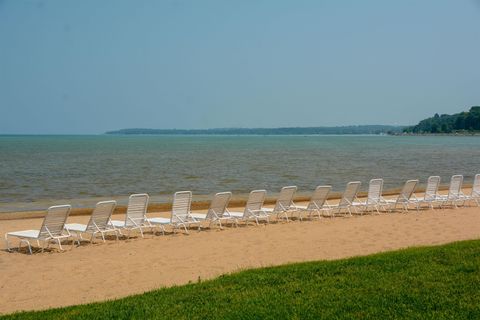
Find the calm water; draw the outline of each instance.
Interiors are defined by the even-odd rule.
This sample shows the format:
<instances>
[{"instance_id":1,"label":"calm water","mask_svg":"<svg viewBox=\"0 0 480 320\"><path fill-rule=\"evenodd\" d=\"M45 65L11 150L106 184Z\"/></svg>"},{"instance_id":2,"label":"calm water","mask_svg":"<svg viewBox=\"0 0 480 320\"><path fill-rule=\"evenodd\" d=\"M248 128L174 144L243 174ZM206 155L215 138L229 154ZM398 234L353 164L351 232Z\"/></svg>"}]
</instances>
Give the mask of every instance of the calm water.
<instances>
[{"instance_id":1,"label":"calm water","mask_svg":"<svg viewBox=\"0 0 480 320\"><path fill-rule=\"evenodd\" d=\"M385 188L400 187L406 179L417 178L424 182L428 176L433 174L442 176L443 182L447 182L451 174L465 174L467 184L471 182L473 175L480 172L480 137L401 137L379 136L0 136L0 211L43 209L64 199L77 206L92 206L98 199L115 198L123 202L130 193L148 192L157 201L169 201L171 194L179 190L192 190L199 200L219 191L230 191L241 197L256 188L264 188L271 192L276 192L284 185L297 185L300 191L306 192L321 184L332 184L335 190L342 190L349 180L361 180L365 188L370 178L381 177L385 178Z\"/></svg>"}]
</instances>

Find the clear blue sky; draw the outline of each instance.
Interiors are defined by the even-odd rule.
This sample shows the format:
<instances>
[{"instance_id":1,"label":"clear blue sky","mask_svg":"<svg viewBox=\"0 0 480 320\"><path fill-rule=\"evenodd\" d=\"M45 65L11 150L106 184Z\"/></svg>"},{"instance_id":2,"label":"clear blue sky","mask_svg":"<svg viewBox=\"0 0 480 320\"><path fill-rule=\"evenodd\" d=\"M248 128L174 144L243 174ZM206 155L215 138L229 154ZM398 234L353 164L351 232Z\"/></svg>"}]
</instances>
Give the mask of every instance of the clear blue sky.
<instances>
[{"instance_id":1,"label":"clear blue sky","mask_svg":"<svg viewBox=\"0 0 480 320\"><path fill-rule=\"evenodd\" d=\"M480 103L480 2L472 0L376 1L224 1L171 0L167 1L68 1L0 0L0 133L101 133L107 130L136 127L157 128L276 127L285 126L326 126L356 124L412 124L435 113L455 113Z\"/></svg>"}]
</instances>

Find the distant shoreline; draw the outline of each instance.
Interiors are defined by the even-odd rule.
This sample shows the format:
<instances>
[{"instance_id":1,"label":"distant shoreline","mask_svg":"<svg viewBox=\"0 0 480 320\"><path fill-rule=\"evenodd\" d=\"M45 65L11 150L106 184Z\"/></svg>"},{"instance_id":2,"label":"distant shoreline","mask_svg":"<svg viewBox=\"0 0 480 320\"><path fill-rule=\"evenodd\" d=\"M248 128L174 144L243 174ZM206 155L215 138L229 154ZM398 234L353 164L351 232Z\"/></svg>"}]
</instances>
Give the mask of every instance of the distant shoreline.
<instances>
[{"instance_id":1,"label":"distant shoreline","mask_svg":"<svg viewBox=\"0 0 480 320\"><path fill-rule=\"evenodd\" d=\"M115 130L106 132L107 135L312 135L345 134L372 134L376 135L380 134L401 133L405 126L379 125L358 125L356 126L319 127L291 127L269 128L225 128L203 129L159 129L137 128Z\"/></svg>"}]
</instances>

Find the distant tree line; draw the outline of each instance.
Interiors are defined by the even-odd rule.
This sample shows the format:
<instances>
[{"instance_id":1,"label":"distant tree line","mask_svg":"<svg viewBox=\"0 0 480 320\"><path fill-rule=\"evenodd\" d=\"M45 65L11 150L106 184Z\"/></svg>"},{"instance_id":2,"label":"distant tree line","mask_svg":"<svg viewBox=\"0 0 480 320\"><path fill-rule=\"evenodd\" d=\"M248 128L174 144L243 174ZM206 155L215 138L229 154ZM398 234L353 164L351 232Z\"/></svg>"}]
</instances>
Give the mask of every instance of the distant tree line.
<instances>
[{"instance_id":1,"label":"distant tree line","mask_svg":"<svg viewBox=\"0 0 480 320\"><path fill-rule=\"evenodd\" d=\"M357 126L321 127L297 127L275 128L229 128L207 129L146 129L142 128L128 129L124 129L106 132L106 134L137 135L149 134L150 135L305 135L328 134L376 134L401 133L404 126L372 125L359 125Z\"/></svg>"},{"instance_id":2,"label":"distant tree line","mask_svg":"<svg viewBox=\"0 0 480 320\"><path fill-rule=\"evenodd\" d=\"M402 130L406 133L433 133L433 134L437 133L476 132L480 132L480 106L472 106L468 112L463 112L451 115L445 114L440 115L436 113L433 117L422 120L417 125L405 128Z\"/></svg>"}]
</instances>

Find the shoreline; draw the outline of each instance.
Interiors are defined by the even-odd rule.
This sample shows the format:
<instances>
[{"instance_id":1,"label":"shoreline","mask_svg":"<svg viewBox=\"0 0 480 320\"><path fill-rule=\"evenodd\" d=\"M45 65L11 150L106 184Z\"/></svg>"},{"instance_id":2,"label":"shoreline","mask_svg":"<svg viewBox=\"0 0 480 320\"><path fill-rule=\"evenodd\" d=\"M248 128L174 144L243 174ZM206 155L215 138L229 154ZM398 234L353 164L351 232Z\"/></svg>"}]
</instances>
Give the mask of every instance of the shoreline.
<instances>
[{"instance_id":1,"label":"shoreline","mask_svg":"<svg viewBox=\"0 0 480 320\"><path fill-rule=\"evenodd\" d=\"M47 207L42 210L8 211L0 212L0 221L7 220L41 218L45 216ZM154 200L149 203L147 212L169 212L172 206L171 202L165 203L159 203ZM69 216L83 216L90 215L94 207L73 207ZM235 197L235 195L229 203L229 207L241 207L245 206L248 194ZM192 202L192 210L207 210L210 204L210 199L206 200L194 200ZM294 202L308 202L311 196L301 191L300 194L294 198ZM401 187L389 189L383 191L383 196L390 196L397 195L401 191ZM276 201L277 192L273 195L268 195L265 201L265 205L274 205ZM122 214L126 212L127 205L117 205L113 214ZM330 193L328 200L336 200L340 199L342 195L342 191L338 192L336 191ZM55 201L51 200L52 205L68 204L68 200L63 200ZM421 193L425 191L425 187L421 186L416 188L416 193ZM439 191L443 191L448 190L448 185L440 185ZM366 197L367 192L363 191L358 193L358 198ZM463 189L468 191L473 186L470 184L464 184ZM201 198L212 198L212 196L206 196L202 195ZM108 197L103 197L100 199L109 200ZM128 199L128 196L123 197ZM98 201L104 201L99 199Z\"/></svg>"}]
</instances>

